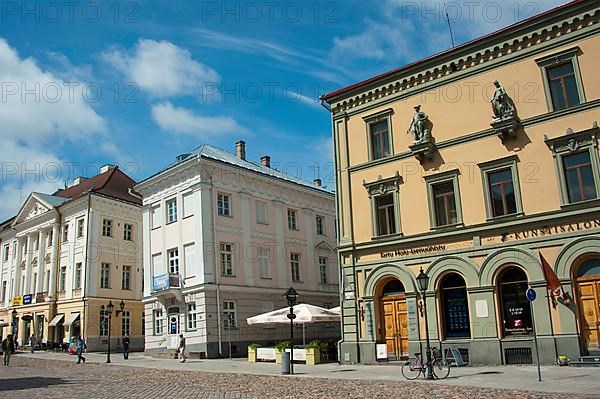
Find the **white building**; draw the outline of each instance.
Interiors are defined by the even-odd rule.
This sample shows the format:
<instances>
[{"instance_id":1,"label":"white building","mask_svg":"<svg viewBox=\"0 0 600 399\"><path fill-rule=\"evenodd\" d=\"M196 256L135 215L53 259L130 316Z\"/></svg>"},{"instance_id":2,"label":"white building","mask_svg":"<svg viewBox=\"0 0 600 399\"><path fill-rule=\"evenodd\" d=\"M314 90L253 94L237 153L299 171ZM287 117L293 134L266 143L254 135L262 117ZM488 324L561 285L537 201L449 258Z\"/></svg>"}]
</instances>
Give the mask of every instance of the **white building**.
<instances>
[{"instance_id":1,"label":"white building","mask_svg":"<svg viewBox=\"0 0 600 399\"><path fill-rule=\"evenodd\" d=\"M244 354L248 342L275 343L289 338L289 329L281 326L247 326L245 318L287 305L282 295L289 286L294 286L301 296L299 301L329 307L338 306L338 271L335 248L335 209L334 194L320 185L320 181L310 184L271 168L269 156L264 156L258 164L245 159L245 143L239 141L235 155L208 145L202 145L191 153L178 156L176 162L138 184L135 189L144 196L143 227L145 284L144 297L146 320L146 351L157 352L177 347L179 333L183 333L191 353L199 357L215 357L229 353L229 337L231 337L233 354ZM314 338L339 338L339 324L308 329Z\"/></svg>"}]
</instances>

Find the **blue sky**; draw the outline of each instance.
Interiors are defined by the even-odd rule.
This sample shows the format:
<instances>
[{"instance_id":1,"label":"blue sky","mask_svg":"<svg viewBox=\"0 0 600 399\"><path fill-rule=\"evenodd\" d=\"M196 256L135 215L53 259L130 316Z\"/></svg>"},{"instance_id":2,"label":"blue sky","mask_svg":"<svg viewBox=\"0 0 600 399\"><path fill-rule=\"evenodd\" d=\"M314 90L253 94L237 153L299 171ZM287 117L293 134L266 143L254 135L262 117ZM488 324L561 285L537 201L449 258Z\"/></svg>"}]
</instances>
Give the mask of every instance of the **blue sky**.
<instances>
[{"instance_id":1,"label":"blue sky","mask_svg":"<svg viewBox=\"0 0 600 399\"><path fill-rule=\"evenodd\" d=\"M171 162L175 156L206 142L233 152L236 139L246 140L248 158L256 160L268 153L275 167L310 181L318 176L333 189L330 116L319 104L317 96L449 48L451 44L443 11L444 1L425 0L421 1L382 0L378 2L348 1L114 1L91 2L3 1L0 7L0 125L2 177L0 181L0 220L12 216L30 191L50 192L78 175L94 175L102 164L115 163L139 181ZM508 0L472 2L459 0L446 2L457 45L566 2L554 0L519 2Z\"/></svg>"}]
</instances>

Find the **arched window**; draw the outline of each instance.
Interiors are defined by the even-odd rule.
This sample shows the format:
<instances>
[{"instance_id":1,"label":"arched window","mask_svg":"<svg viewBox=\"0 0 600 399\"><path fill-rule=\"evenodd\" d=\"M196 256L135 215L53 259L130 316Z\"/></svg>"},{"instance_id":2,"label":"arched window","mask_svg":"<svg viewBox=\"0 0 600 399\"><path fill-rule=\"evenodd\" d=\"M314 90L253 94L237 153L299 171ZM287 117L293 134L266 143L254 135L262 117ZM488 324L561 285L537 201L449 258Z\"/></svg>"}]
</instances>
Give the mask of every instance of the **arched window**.
<instances>
[{"instance_id":1,"label":"arched window","mask_svg":"<svg viewBox=\"0 0 600 399\"><path fill-rule=\"evenodd\" d=\"M526 274L521 268L514 266L510 266L501 272L499 276L498 282L501 305L501 318L503 333L504 336L518 335L524 335L532 333L533 329L531 318L530 304L526 296L526 291L528 287L528 283Z\"/></svg>"},{"instance_id":2,"label":"arched window","mask_svg":"<svg viewBox=\"0 0 600 399\"><path fill-rule=\"evenodd\" d=\"M462 276L456 273L451 273L442 278L440 285L442 309L442 315L445 338L470 338L470 323L466 284Z\"/></svg>"},{"instance_id":3,"label":"arched window","mask_svg":"<svg viewBox=\"0 0 600 399\"><path fill-rule=\"evenodd\" d=\"M600 275L600 258L592 258L585 261L579 266L577 276L578 278L585 277L589 277L597 275Z\"/></svg>"},{"instance_id":4,"label":"arched window","mask_svg":"<svg viewBox=\"0 0 600 399\"><path fill-rule=\"evenodd\" d=\"M405 289L403 285L399 280L394 279L392 280L391 280L385 284L382 290L382 297L396 295L404 294L405 293Z\"/></svg>"}]
</instances>

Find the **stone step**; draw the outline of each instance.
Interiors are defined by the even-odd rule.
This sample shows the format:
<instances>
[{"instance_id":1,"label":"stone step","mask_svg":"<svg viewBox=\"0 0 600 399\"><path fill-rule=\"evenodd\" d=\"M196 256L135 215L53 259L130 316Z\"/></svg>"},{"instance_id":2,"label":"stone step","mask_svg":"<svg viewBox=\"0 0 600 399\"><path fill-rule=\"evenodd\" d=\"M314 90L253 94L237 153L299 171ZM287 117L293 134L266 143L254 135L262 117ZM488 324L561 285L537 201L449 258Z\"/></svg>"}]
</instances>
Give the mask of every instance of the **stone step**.
<instances>
[{"instance_id":1,"label":"stone step","mask_svg":"<svg viewBox=\"0 0 600 399\"><path fill-rule=\"evenodd\" d=\"M177 359L178 355L177 351L173 350L172 350L161 352L147 353L147 355L154 358L165 359Z\"/></svg>"},{"instance_id":2,"label":"stone step","mask_svg":"<svg viewBox=\"0 0 600 399\"><path fill-rule=\"evenodd\" d=\"M600 362L580 361L575 361L568 364L572 367L600 367Z\"/></svg>"},{"instance_id":3,"label":"stone step","mask_svg":"<svg viewBox=\"0 0 600 399\"><path fill-rule=\"evenodd\" d=\"M579 357L578 361L581 362L600 362L600 356L596 355L597 356L585 356Z\"/></svg>"}]
</instances>

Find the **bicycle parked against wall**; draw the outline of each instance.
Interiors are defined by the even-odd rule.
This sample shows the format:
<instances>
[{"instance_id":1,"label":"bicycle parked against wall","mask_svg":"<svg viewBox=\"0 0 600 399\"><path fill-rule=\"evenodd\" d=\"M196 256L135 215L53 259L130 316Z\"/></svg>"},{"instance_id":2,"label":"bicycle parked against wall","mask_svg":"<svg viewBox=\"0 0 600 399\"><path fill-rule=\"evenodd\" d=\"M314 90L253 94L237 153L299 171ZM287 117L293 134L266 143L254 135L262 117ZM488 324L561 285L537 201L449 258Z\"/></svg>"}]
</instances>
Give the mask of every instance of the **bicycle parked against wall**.
<instances>
[{"instance_id":1,"label":"bicycle parked against wall","mask_svg":"<svg viewBox=\"0 0 600 399\"><path fill-rule=\"evenodd\" d=\"M427 373L427 368L429 364L426 360L424 363L421 357L421 353L416 353L414 359L410 359L403 364L402 369L402 374L406 379L411 380L418 378L422 374L424 377ZM447 378L450 372L450 367L449 363L441 354L438 349L434 347L431 350L431 361L434 378L439 379L443 379Z\"/></svg>"}]
</instances>

